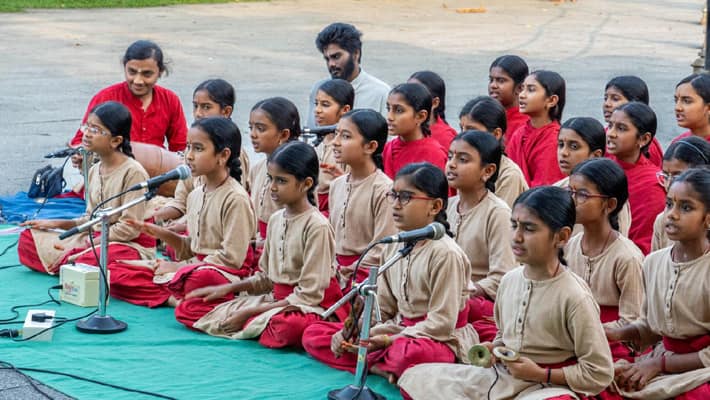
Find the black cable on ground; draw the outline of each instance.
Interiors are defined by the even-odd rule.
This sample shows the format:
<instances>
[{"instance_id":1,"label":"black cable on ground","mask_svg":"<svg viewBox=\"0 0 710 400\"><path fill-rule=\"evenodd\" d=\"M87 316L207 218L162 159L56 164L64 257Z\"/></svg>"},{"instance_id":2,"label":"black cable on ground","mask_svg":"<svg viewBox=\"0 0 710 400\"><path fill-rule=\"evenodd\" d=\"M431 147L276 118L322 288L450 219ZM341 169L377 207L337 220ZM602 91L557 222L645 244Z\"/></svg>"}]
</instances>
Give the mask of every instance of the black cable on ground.
<instances>
[{"instance_id":1,"label":"black cable on ground","mask_svg":"<svg viewBox=\"0 0 710 400\"><path fill-rule=\"evenodd\" d=\"M0 361L0 365L6 365L6 367L0 367L0 369L11 369L17 371L22 371L51 374L63 376L100 385L128 392L137 393L159 398L171 400L177 400L176 398L152 392L129 388L80 376L59 371L34 368L16 367L9 363L8 362ZM52 399L44 393L37 389L40 393L44 394L46 398ZM23 375L30 379L24 373ZM33 384L35 388L37 387Z\"/></svg>"}]
</instances>

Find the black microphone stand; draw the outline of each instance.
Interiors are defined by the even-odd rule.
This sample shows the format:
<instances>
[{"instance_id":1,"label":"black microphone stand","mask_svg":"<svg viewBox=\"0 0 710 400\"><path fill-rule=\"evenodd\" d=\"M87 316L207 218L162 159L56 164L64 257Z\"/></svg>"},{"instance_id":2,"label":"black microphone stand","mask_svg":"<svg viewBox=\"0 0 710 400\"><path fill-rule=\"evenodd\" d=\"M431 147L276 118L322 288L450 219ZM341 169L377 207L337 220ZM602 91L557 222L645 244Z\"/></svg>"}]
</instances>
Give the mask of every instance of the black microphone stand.
<instances>
[{"instance_id":1,"label":"black microphone stand","mask_svg":"<svg viewBox=\"0 0 710 400\"><path fill-rule=\"evenodd\" d=\"M359 337L357 363L354 384L328 392L328 400L385 400L383 396L375 392L366 385L367 371L367 343L370 337L370 326L372 317L373 307L375 308L377 321L382 322L379 307L376 299L377 289L377 276L383 273L398 261L410 254L417 241L406 242L406 245L379 267L374 266L369 268L369 275L367 279L353 288L344 296L321 315L323 318L327 318L348 301L358 295L365 296L365 303L362 315L362 326Z\"/></svg>"},{"instance_id":2,"label":"black microphone stand","mask_svg":"<svg viewBox=\"0 0 710 400\"><path fill-rule=\"evenodd\" d=\"M76 326L78 330L84 333L109 334L123 331L128 328L126 323L115 319L106 313L106 303L109 296L110 287L107 277L107 266L108 248L109 240L108 236L111 216L115 215L144 201L148 201L156 195L156 189L151 189L142 196L135 199L116 208L105 208L95 213L96 217L77 227L76 230L66 232L60 236L60 240L86 230L100 222L101 224L101 251L99 263L100 272L99 277L99 287L98 314L77 322Z\"/></svg>"}]
</instances>

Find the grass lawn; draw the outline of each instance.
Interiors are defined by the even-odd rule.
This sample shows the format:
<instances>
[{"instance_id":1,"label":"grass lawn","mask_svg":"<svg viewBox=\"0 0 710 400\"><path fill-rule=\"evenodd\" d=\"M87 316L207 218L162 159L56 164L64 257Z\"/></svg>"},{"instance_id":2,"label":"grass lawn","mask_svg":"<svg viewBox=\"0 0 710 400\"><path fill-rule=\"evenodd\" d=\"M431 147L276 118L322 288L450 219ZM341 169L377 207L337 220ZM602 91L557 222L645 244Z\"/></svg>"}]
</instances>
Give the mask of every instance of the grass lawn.
<instances>
[{"instance_id":1,"label":"grass lawn","mask_svg":"<svg viewBox=\"0 0 710 400\"><path fill-rule=\"evenodd\" d=\"M241 2L245 0L0 0L0 12L17 12L32 8L120 8L161 6L181 4L225 3L232 2Z\"/></svg>"}]
</instances>

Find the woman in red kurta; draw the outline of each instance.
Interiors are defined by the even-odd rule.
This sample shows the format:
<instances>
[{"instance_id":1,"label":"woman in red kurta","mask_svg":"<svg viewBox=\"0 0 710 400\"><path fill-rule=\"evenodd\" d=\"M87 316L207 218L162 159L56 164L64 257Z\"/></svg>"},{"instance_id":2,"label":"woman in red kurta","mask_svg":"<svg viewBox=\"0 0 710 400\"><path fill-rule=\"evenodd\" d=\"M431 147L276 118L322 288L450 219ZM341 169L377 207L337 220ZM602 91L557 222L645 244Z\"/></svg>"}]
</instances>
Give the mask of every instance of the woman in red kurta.
<instances>
[{"instance_id":1,"label":"woman in red kurta","mask_svg":"<svg viewBox=\"0 0 710 400\"><path fill-rule=\"evenodd\" d=\"M387 114L388 134L398 136L386 144L383 151L384 171L392 180L398 171L407 164L419 162L429 162L444 171L447 160L447 152L436 139L432 138L429 126L429 117L432 107L432 97L424 85L413 83L405 83L397 86L390 92L387 102L388 116Z\"/></svg>"},{"instance_id":2,"label":"woman in red kurta","mask_svg":"<svg viewBox=\"0 0 710 400\"><path fill-rule=\"evenodd\" d=\"M506 109L507 128L504 139L504 143L508 142L513 132L525 125L531 119L528 115L520 112L518 100L518 96L522 90L523 83L529 72L528 66L522 58L514 55L504 55L495 59L489 68L489 73L488 94L499 101Z\"/></svg>"},{"instance_id":3,"label":"woman in red kurta","mask_svg":"<svg viewBox=\"0 0 710 400\"><path fill-rule=\"evenodd\" d=\"M181 151L185 149L187 132L187 125L179 97L173 92L156 84L158 80L166 70L163 60L162 50L155 43L144 40L140 40L130 45L123 58L125 81L110 86L100 91L91 99L81 123L86 123L89 111L99 104L108 101L116 101L126 106L130 111L132 118L130 137L131 141L153 144L162 147L167 139L169 151ZM82 131L78 129L70 143L73 147L81 144L82 136Z\"/></svg>"},{"instance_id":4,"label":"woman in red kurta","mask_svg":"<svg viewBox=\"0 0 710 400\"><path fill-rule=\"evenodd\" d=\"M680 127L686 128L689 130L674 138L672 142L674 143L683 138L691 136L697 136L710 141L710 76L703 74L693 74L680 81L676 87L675 96L675 112L677 123Z\"/></svg>"},{"instance_id":5,"label":"woman in red kurta","mask_svg":"<svg viewBox=\"0 0 710 400\"><path fill-rule=\"evenodd\" d=\"M639 77L629 75L627 76L618 76L610 80L605 87L604 100L602 108L605 122L608 125L610 121L610 117L613 111L618 107L629 102L636 101L649 105L649 92L646 83ZM652 163L660 168L662 166L663 154L663 150L658 140L654 137L648 147L648 152L647 157Z\"/></svg>"},{"instance_id":6,"label":"woman in red kurta","mask_svg":"<svg viewBox=\"0 0 710 400\"><path fill-rule=\"evenodd\" d=\"M446 121L445 111L446 105L445 101L446 93L445 82L439 75L431 71L419 71L411 75L408 81L410 83L419 83L427 87L432 96L432 109L429 121L429 125L431 133L431 137L437 140L444 149L448 149L457 132Z\"/></svg>"},{"instance_id":7,"label":"woman in red kurta","mask_svg":"<svg viewBox=\"0 0 710 400\"><path fill-rule=\"evenodd\" d=\"M656 216L663 210L665 203L665 192L662 186L657 181L656 174L660 169L649 160L645 154L651 141L655 134L657 123L655 113L646 105L640 102L630 102L619 107L613 112L610 118L610 127L607 133L607 143L608 157L617 162L624 170L628 180L629 202L632 220L628 236L646 256L650 251L651 242L653 235L653 226Z\"/></svg>"},{"instance_id":8,"label":"woman in red kurta","mask_svg":"<svg viewBox=\"0 0 710 400\"><path fill-rule=\"evenodd\" d=\"M520 111L530 116L530 121L513 133L506 147L506 151L510 158L519 165L530 187L552 184L564 178L557 162L557 138L560 128L560 122L565 103L565 80L558 74L551 71L540 70L532 73L525 79L519 98Z\"/></svg>"}]
</instances>

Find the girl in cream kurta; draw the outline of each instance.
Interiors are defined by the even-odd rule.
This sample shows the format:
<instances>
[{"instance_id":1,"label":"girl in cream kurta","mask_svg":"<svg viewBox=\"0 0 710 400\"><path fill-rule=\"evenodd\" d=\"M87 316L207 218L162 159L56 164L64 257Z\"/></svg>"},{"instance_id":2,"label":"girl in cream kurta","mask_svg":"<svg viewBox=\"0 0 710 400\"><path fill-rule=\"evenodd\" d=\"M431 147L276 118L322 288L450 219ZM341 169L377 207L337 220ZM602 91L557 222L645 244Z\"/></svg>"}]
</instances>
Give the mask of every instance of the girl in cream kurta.
<instances>
[{"instance_id":1,"label":"girl in cream kurta","mask_svg":"<svg viewBox=\"0 0 710 400\"><path fill-rule=\"evenodd\" d=\"M325 80L318 88L315 94L313 113L315 122L319 126L337 125L342 116L353 108L355 92L352 86L348 81L341 79ZM327 218L329 214L329 191L330 185L333 180L347 171L346 165L335 158L333 142L336 133L329 133L323 137L322 141L316 148L320 163L320 170L317 191L319 208Z\"/></svg>"},{"instance_id":2,"label":"girl in cream kurta","mask_svg":"<svg viewBox=\"0 0 710 400\"><path fill-rule=\"evenodd\" d=\"M330 187L330 222L335 231L336 243L336 259L342 287L348 287L347 283L352 277L354 264L368 245L386 236L395 234L396 230L389 205L386 201L386 193L392 188L392 181L382 170L382 151L387 138L387 122L377 111L366 109L359 109L347 113L341 118L335 135L332 141L335 159L348 167L349 173L333 181ZM378 265L381 253L381 246L374 246L362 260L355 280L360 283L368 276L368 267Z\"/></svg>"},{"instance_id":3,"label":"girl in cream kurta","mask_svg":"<svg viewBox=\"0 0 710 400\"><path fill-rule=\"evenodd\" d=\"M373 173L364 179L357 182L351 182L352 177L350 173L333 181L330 186L330 222L334 229L336 246L335 251L342 288L346 283L352 276L352 268L357 259L369 244L386 236L392 235L396 233L388 203L386 201L385 196L392 186L392 181L379 168ZM362 261L358 270L357 283L367 278L369 267L379 265L381 250L381 246L374 246Z\"/></svg>"},{"instance_id":4,"label":"girl in cream kurta","mask_svg":"<svg viewBox=\"0 0 710 400\"><path fill-rule=\"evenodd\" d=\"M180 235L167 229L150 224L139 225L144 231L162 240L175 250L175 255L181 262L159 261L156 266L155 281L166 285L176 304L175 316L179 321L189 327L217 304L229 300L233 296L224 296L205 303L200 299L186 299L186 294L197 288L234 281L252 274L253 250L249 244L256 227L255 219L248 194L237 179L241 174L238 159L240 144L238 127L230 120L218 117L197 120L188 133L188 149L186 161L192 172L203 183L190 192L187 199L186 219L188 235Z\"/></svg>"},{"instance_id":5,"label":"girl in cream kurta","mask_svg":"<svg viewBox=\"0 0 710 400\"><path fill-rule=\"evenodd\" d=\"M500 399L541 399L564 395L575 396L575 392L593 396L608 386L613 376L612 361L599 318L599 310L586 284L577 276L562 265L557 252L567 239L574 221L574 207L568 194L555 187L541 187L530 190L519 197L512 214L513 228L512 242L517 260L525 264L505 274L499 286L495 308L495 319L500 331L493 343L484 343L489 349L503 345L519 353L521 357L518 361L497 363L494 359L492 368L459 365L423 364L407 370L398 382L403 391L416 399Z\"/></svg>"},{"instance_id":6,"label":"girl in cream kurta","mask_svg":"<svg viewBox=\"0 0 710 400\"><path fill-rule=\"evenodd\" d=\"M334 246L333 232L327 220L315 206L315 187L317 183L318 159L312 147L304 142L292 142L281 147L269 158L268 171L273 181L270 190L273 199L285 207L270 218L264 250L260 259L260 272L244 281L197 290L188 297L208 299L228 293L247 292L238 296L233 300L221 305L195 323L193 327L215 336L244 339L259 337L259 342L266 347L300 347L302 331L310 324L320 319L318 314L342 296L333 268ZM344 315L347 311L341 310L339 315Z\"/></svg>"},{"instance_id":7,"label":"girl in cream kurta","mask_svg":"<svg viewBox=\"0 0 710 400\"><path fill-rule=\"evenodd\" d=\"M617 362L616 373L616 387L624 397L639 399L664 399L673 397L685 399L707 399L710 395L710 304L707 300L707 294L710 290L710 240L708 232L710 225L710 170L690 169L676 179L668 192L665 219L669 239L674 241L674 245L655 252L647 257L644 263L646 298L643 308L643 317L631 325L606 333L612 338L635 342L641 349L652 344L652 351L637 358L633 364L622 361Z\"/></svg>"},{"instance_id":8,"label":"girl in cream kurta","mask_svg":"<svg viewBox=\"0 0 710 400\"><path fill-rule=\"evenodd\" d=\"M447 218L451 221L456 240L468 256L472 267L469 322L475 323L487 317L487 322L482 326L474 324L482 340L492 340L496 333L496 327L492 322L493 305L500 280L504 274L516 265L512 251L506 240L509 235L510 208L491 191L495 186L501 155L500 143L489 133L478 131L467 131L455 137L451 144L447 166L447 178L450 186L458 190L459 196L452 198L447 210Z\"/></svg>"},{"instance_id":9,"label":"girl in cream kurta","mask_svg":"<svg viewBox=\"0 0 710 400\"><path fill-rule=\"evenodd\" d=\"M98 260L91 248L86 232L59 241L55 232L46 229L69 229L87 222L90 218L89 214L102 202L148 179L148 175L142 166L132 158L129 137L131 115L124 105L109 101L99 105L91 111L84 127L84 147L98 155L100 161L89 170L89 193L86 200L87 214L72 220L39 220L27 221L23 225L33 229L24 231L20 236L18 251L21 262L31 268L44 273L56 274L62 264L69 262L97 265ZM165 301L164 292L152 283L152 270L141 268L134 270L119 264L118 261L154 259L155 241L125 222L134 219L143 220L146 204L142 202L110 218L108 257L107 267L110 271L111 294L115 297L139 304ZM141 196L138 190L121 195L105 203L102 207L118 207ZM98 254L99 238L95 235L94 243ZM94 227L94 233L100 231L100 225Z\"/></svg>"},{"instance_id":10,"label":"girl in cream kurta","mask_svg":"<svg viewBox=\"0 0 710 400\"><path fill-rule=\"evenodd\" d=\"M319 314L339 299L340 293L332 263L335 245L332 229L327 220L314 206L299 215L286 217L283 209L276 212L270 220L266 241L259 265L261 270L246 281L241 282L238 286L246 288L246 294L239 295L233 300L219 305L192 326L211 335L235 339L247 339L259 337L259 342L267 347L300 346L301 335L306 326L320 319ZM244 318L251 319L242 330L225 330L222 322L239 313L249 313ZM253 311L262 306L272 304L284 300L286 304L259 313Z\"/></svg>"},{"instance_id":11,"label":"girl in cream kurta","mask_svg":"<svg viewBox=\"0 0 710 400\"><path fill-rule=\"evenodd\" d=\"M373 326L370 333L368 363L372 372L387 376L392 382L409 366L424 362L453 362L457 359L463 359L466 348L479 341L475 331L467 321L466 284L470 275L470 265L465 254L450 236L445 236L439 240L419 241L408 256L400 260L377 278L377 297L383 321ZM389 195L391 200L404 194L418 196L401 205L400 200L395 200L392 207L395 224L401 231L420 228L435 220L447 225L443 208L449 191L442 171L430 163L419 163L406 166L400 170ZM303 335L303 346L310 355L332 367L351 371L355 370L357 355L340 347L343 341L342 324L336 323L320 322L310 326ZM402 248L402 244L390 244L383 250L380 265L389 259Z\"/></svg>"},{"instance_id":12,"label":"girl in cream kurta","mask_svg":"<svg viewBox=\"0 0 710 400\"><path fill-rule=\"evenodd\" d=\"M612 161L604 158L595 158L584 161L576 166L571 176L568 188L576 204L576 222L584 227L584 231L571 239L565 248L570 269L585 280L601 308L601 321L607 329L622 326L639 318L644 294L642 269L643 255L633 242L617 232L614 217L618 215L620 202L624 202L628 196L626 177L623 170ZM632 359L633 352L623 343L610 342L612 354L616 358Z\"/></svg>"}]
</instances>

